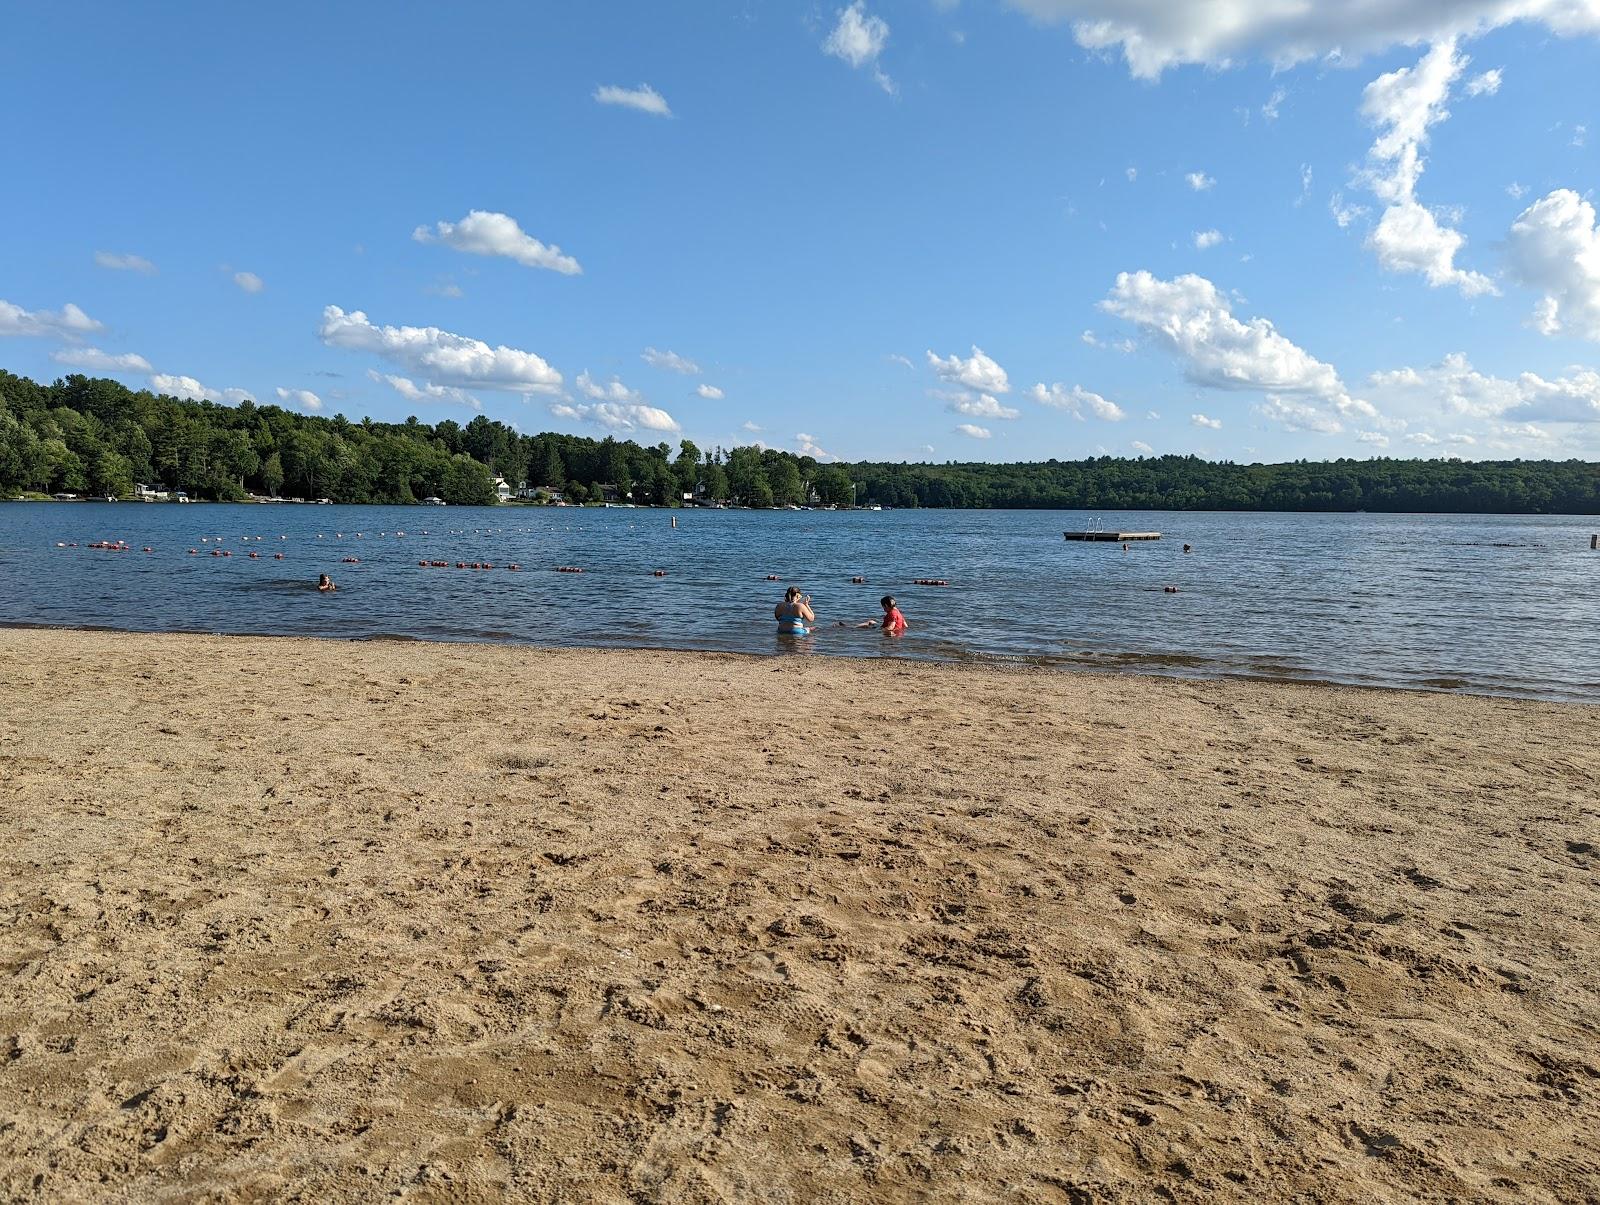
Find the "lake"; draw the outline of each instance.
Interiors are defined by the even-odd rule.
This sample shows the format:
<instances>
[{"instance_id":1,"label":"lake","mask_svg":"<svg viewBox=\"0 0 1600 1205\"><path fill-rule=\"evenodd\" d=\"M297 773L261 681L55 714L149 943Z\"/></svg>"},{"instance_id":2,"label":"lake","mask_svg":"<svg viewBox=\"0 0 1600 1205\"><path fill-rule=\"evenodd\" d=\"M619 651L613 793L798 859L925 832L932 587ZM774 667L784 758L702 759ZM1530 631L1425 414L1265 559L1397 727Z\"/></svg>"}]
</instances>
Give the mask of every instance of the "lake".
<instances>
[{"instance_id":1,"label":"lake","mask_svg":"<svg viewBox=\"0 0 1600 1205\"><path fill-rule=\"evenodd\" d=\"M798 512L99 503L0 503L0 623L141 630L486 641L940 659L1021 659L1040 664L1207 676L1235 675L1600 701L1600 554L1588 548L1596 517L1139 512L977 511ZM812 594L819 631L805 640L776 636L770 609L791 581ZM883 593L894 592L913 627L903 640L829 625L878 617ZM1164 532L1162 541L1130 546L1064 542L1062 531L1090 526ZM319 595L312 586L323 571L337 580L338 594ZM123 540L134 550L111 553L87 544ZM494 570L455 570L455 561L493 562ZM947 578L949 587L915 587L917 577ZM418 560L447 560L451 568L419 568ZM582 566L584 574L554 573L554 566Z\"/></svg>"}]
</instances>

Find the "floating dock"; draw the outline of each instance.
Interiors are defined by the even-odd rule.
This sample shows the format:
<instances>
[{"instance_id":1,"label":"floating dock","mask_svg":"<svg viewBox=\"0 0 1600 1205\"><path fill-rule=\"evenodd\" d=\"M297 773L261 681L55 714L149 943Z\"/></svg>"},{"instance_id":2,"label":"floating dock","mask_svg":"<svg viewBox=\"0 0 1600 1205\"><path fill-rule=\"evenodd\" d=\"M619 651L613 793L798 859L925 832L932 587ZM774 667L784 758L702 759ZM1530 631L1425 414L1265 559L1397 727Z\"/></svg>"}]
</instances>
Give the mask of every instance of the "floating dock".
<instances>
[{"instance_id":1,"label":"floating dock","mask_svg":"<svg viewBox=\"0 0 1600 1205\"><path fill-rule=\"evenodd\" d=\"M1064 538L1069 541L1108 542L1152 541L1161 539L1161 533L1157 532L1084 531L1064 531Z\"/></svg>"}]
</instances>

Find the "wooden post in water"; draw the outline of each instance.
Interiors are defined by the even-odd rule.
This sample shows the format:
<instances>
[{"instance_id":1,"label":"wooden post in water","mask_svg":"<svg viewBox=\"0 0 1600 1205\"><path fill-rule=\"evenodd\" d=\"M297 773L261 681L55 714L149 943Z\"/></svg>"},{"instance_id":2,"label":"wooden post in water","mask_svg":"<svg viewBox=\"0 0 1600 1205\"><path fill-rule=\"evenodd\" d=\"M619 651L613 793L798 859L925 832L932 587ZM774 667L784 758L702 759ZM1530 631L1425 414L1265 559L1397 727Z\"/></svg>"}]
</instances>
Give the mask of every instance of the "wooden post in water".
<instances>
[{"instance_id":1,"label":"wooden post in water","mask_svg":"<svg viewBox=\"0 0 1600 1205\"><path fill-rule=\"evenodd\" d=\"M1591 535L1591 550L1600 550L1600 534Z\"/></svg>"}]
</instances>

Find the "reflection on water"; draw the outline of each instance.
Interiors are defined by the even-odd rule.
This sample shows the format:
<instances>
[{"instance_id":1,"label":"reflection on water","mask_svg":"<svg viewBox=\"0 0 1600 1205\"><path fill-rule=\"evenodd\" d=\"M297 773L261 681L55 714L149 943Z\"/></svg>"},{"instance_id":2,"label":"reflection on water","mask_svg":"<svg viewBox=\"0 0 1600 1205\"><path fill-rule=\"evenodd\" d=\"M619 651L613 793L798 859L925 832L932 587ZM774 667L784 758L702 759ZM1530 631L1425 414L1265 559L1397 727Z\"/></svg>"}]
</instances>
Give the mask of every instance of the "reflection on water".
<instances>
[{"instance_id":1,"label":"reflection on water","mask_svg":"<svg viewBox=\"0 0 1600 1205\"><path fill-rule=\"evenodd\" d=\"M880 656L1378 684L1593 700L1600 697L1600 556L1587 548L1596 519L1560 517L1019 512L679 512L677 529L660 510L429 509L33 503L0 505L0 622L135 629L683 648L791 655ZM809 591L820 620L810 637L778 637L771 609L789 582ZM1164 531L1163 541L1130 546L1064 542L1060 531L1093 521ZM880 618L879 596L892 590L913 626L899 641L847 625ZM89 550L88 542L119 539L154 552ZM341 586L337 595L318 595L313 585L323 571ZM922 577L948 579L949 587L915 587ZM556 565L583 566L584 574L551 573ZM455 570L456 561L497 567Z\"/></svg>"}]
</instances>

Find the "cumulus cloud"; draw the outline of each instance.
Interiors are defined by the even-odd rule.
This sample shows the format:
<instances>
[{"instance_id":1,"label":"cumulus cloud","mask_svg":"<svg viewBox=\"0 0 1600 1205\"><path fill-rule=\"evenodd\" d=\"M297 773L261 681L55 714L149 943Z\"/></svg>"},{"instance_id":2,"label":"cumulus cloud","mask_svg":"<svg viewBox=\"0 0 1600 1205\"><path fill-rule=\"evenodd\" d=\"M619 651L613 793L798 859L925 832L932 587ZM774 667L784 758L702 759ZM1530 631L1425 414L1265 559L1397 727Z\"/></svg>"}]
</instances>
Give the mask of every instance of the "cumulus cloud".
<instances>
[{"instance_id":1,"label":"cumulus cloud","mask_svg":"<svg viewBox=\"0 0 1600 1205\"><path fill-rule=\"evenodd\" d=\"M1131 448L1142 455L1153 455L1154 451L1153 447L1144 441L1135 440L1130 443Z\"/></svg>"},{"instance_id":2,"label":"cumulus cloud","mask_svg":"<svg viewBox=\"0 0 1600 1205\"><path fill-rule=\"evenodd\" d=\"M572 404L564 402L552 402L549 407L551 413L558 417L590 423L614 431L630 431L640 428L647 430L675 433L682 429L667 411L641 403L606 402Z\"/></svg>"},{"instance_id":3,"label":"cumulus cloud","mask_svg":"<svg viewBox=\"0 0 1600 1205\"><path fill-rule=\"evenodd\" d=\"M974 344L971 358L964 360L954 354L943 360L930 350L926 352L928 362L940 379L950 384L960 386L979 393L1003 394L1009 391L1010 386L1006 371Z\"/></svg>"},{"instance_id":4,"label":"cumulus cloud","mask_svg":"<svg viewBox=\"0 0 1600 1205\"><path fill-rule=\"evenodd\" d=\"M602 104L626 107L656 116L671 117L671 112L666 100L650 84L641 84L636 88L630 89L612 85L599 86L593 94L594 100Z\"/></svg>"},{"instance_id":5,"label":"cumulus cloud","mask_svg":"<svg viewBox=\"0 0 1600 1205\"><path fill-rule=\"evenodd\" d=\"M895 90L895 84L879 65L878 60L889 38L890 28L882 18L866 12L863 0L856 0L849 7L839 10L837 23L822 45L824 52L840 59L856 69L866 68L871 71L875 80L883 90L892 94Z\"/></svg>"},{"instance_id":6,"label":"cumulus cloud","mask_svg":"<svg viewBox=\"0 0 1600 1205\"><path fill-rule=\"evenodd\" d=\"M1186 63L1224 67L1259 58L1283 68L1312 58L1351 61L1398 46L1434 42L1454 36L1471 36L1520 20L1541 24L1560 35L1600 32L1600 7L1588 0L1392 0L1383 4L1285 3L1281 0L1228 0L1210 3L1170 3L1163 0L1009 0L1010 4L1045 22L1070 23L1078 44L1092 50L1121 52L1135 77L1155 78L1168 68Z\"/></svg>"},{"instance_id":7,"label":"cumulus cloud","mask_svg":"<svg viewBox=\"0 0 1600 1205\"><path fill-rule=\"evenodd\" d=\"M986 440L992 438L992 432L984 427L968 423L956 425L953 432L975 439Z\"/></svg>"},{"instance_id":8,"label":"cumulus cloud","mask_svg":"<svg viewBox=\"0 0 1600 1205\"><path fill-rule=\"evenodd\" d=\"M297 405L312 411L320 411L323 406L322 400L318 395L311 391L303 389L291 389L283 387L277 387L274 392L280 400L290 404Z\"/></svg>"},{"instance_id":9,"label":"cumulus cloud","mask_svg":"<svg viewBox=\"0 0 1600 1205\"><path fill-rule=\"evenodd\" d=\"M1213 283L1192 273L1167 281L1141 271L1119 274L1110 295L1100 303L1101 308L1135 324L1147 338L1169 350L1182 364L1186 378L1197 385L1228 390L1259 390L1273 397L1290 396L1319 404L1344 417L1376 418L1377 410L1368 402L1351 396L1334 367L1315 358L1276 330L1270 321L1260 316L1241 322Z\"/></svg>"},{"instance_id":10,"label":"cumulus cloud","mask_svg":"<svg viewBox=\"0 0 1600 1205\"><path fill-rule=\"evenodd\" d=\"M759 433L763 431L763 427L753 422L748 420L741 425L741 429L750 433Z\"/></svg>"},{"instance_id":11,"label":"cumulus cloud","mask_svg":"<svg viewBox=\"0 0 1600 1205\"><path fill-rule=\"evenodd\" d=\"M1220 419L1213 418L1201 413L1193 413L1190 417L1191 424L1203 428L1215 430L1220 430L1223 424Z\"/></svg>"},{"instance_id":12,"label":"cumulus cloud","mask_svg":"<svg viewBox=\"0 0 1600 1205\"><path fill-rule=\"evenodd\" d=\"M1202 171L1186 173L1185 181L1191 189L1198 192L1207 191L1215 186L1216 180Z\"/></svg>"},{"instance_id":13,"label":"cumulus cloud","mask_svg":"<svg viewBox=\"0 0 1600 1205\"><path fill-rule=\"evenodd\" d=\"M468 254L508 258L525 266L549 270L568 275L581 274L582 268L576 259L563 253L558 246L547 245L527 234L513 218L503 213L474 210L458 222L438 221L433 228L418 226L413 232L413 240L423 243L438 243Z\"/></svg>"},{"instance_id":14,"label":"cumulus cloud","mask_svg":"<svg viewBox=\"0 0 1600 1205\"><path fill-rule=\"evenodd\" d=\"M722 400L725 396L724 392L721 388L708 384L700 384L696 389L697 396L707 400Z\"/></svg>"},{"instance_id":15,"label":"cumulus cloud","mask_svg":"<svg viewBox=\"0 0 1600 1205\"><path fill-rule=\"evenodd\" d=\"M1367 207L1359 204L1346 204L1342 193L1336 192L1329 197L1329 211L1338 226L1342 229L1348 228L1352 223L1367 215L1369 211Z\"/></svg>"},{"instance_id":16,"label":"cumulus cloud","mask_svg":"<svg viewBox=\"0 0 1600 1205\"><path fill-rule=\"evenodd\" d=\"M434 384L525 394L558 392L562 384L562 375L536 354L502 345L493 348L484 341L430 327L376 326L360 311L346 312L338 306L326 306L318 333L326 345L375 354Z\"/></svg>"},{"instance_id":17,"label":"cumulus cloud","mask_svg":"<svg viewBox=\"0 0 1600 1205\"><path fill-rule=\"evenodd\" d=\"M262 292L265 287L264 282L257 274L247 271L240 271L233 274L232 279L236 286L246 293L254 294Z\"/></svg>"},{"instance_id":18,"label":"cumulus cloud","mask_svg":"<svg viewBox=\"0 0 1600 1205\"><path fill-rule=\"evenodd\" d=\"M1465 89L1467 95L1474 97L1497 94L1502 82L1502 70L1497 68L1480 73L1468 80Z\"/></svg>"},{"instance_id":19,"label":"cumulus cloud","mask_svg":"<svg viewBox=\"0 0 1600 1205\"><path fill-rule=\"evenodd\" d=\"M1295 399L1272 395L1256 407L1257 413L1291 431L1331 434L1343 430L1339 420L1318 407Z\"/></svg>"},{"instance_id":20,"label":"cumulus cloud","mask_svg":"<svg viewBox=\"0 0 1600 1205\"><path fill-rule=\"evenodd\" d=\"M149 377L150 385L157 393L195 401L223 402L232 405L255 400L247 391L236 388L215 390L202 385L197 379L186 375L154 374Z\"/></svg>"},{"instance_id":21,"label":"cumulus cloud","mask_svg":"<svg viewBox=\"0 0 1600 1205\"><path fill-rule=\"evenodd\" d=\"M98 250L93 253L96 266L110 270L130 271L153 276L157 271L156 266L149 260L139 255L128 253L118 253Z\"/></svg>"},{"instance_id":22,"label":"cumulus cloud","mask_svg":"<svg viewBox=\"0 0 1600 1205\"><path fill-rule=\"evenodd\" d=\"M1193 234L1193 243L1196 249L1204 250L1219 244L1224 240L1224 236L1216 228L1203 231L1198 231Z\"/></svg>"},{"instance_id":23,"label":"cumulus cloud","mask_svg":"<svg viewBox=\"0 0 1600 1205\"><path fill-rule=\"evenodd\" d=\"M950 411L968 417L995 420L1012 420L1020 417L1020 411L1016 408L1005 406L990 394L984 393L977 396L963 395L950 400L947 407Z\"/></svg>"},{"instance_id":24,"label":"cumulus cloud","mask_svg":"<svg viewBox=\"0 0 1600 1205\"><path fill-rule=\"evenodd\" d=\"M1390 437L1378 431L1357 431L1354 436L1357 442L1374 446L1380 448L1386 448L1390 442Z\"/></svg>"},{"instance_id":25,"label":"cumulus cloud","mask_svg":"<svg viewBox=\"0 0 1600 1205\"><path fill-rule=\"evenodd\" d=\"M670 350L663 352L653 347L647 347L640 357L649 365L656 368L692 376L701 372L701 368L697 363Z\"/></svg>"},{"instance_id":26,"label":"cumulus cloud","mask_svg":"<svg viewBox=\"0 0 1600 1205\"><path fill-rule=\"evenodd\" d=\"M1454 287L1468 297L1499 292L1487 276L1455 266L1455 257L1467 240L1459 231L1441 223L1435 212L1419 203L1415 188L1425 166L1421 155L1430 127L1448 118L1449 90L1470 60L1457 52L1454 39L1446 38L1432 47L1416 65L1386 73L1369 83L1363 93L1362 115L1380 131L1368 154L1368 165L1360 178L1386 206L1366 242L1386 271L1419 273L1434 287Z\"/></svg>"},{"instance_id":27,"label":"cumulus cloud","mask_svg":"<svg viewBox=\"0 0 1600 1205\"><path fill-rule=\"evenodd\" d=\"M1077 385L1072 386L1070 390L1060 383L1054 383L1048 386L1043 383L1036 383L1027 395L1036 402L1053 408L1067 410L1080 419L1084 417L1084 411L1103 421L1121 421L1126 414L1119 406L1100 395Z\"/></svg>"},{"instance_id":28,"label":"cumulus cloud","mask_svg":"<svg viewBox=\"0 0 1600 1205\"><path fill-rule=\"evenodd\" d=\"M102 330L103 324L91 318L75 304L67 302L59 312L45 310L29 311L0 298L0 336L42 336L64 338L73 338Z\"/></svg>"},{"instance_id":29,"label":"cumulus cloud","mask_svg":"<svg viewBox=\"0 0 1600 1205\"><path fill-rule=\"evenodd\" d=\"M1423 370L1409 367L1372 375L1368 387L1392 410L1409 412L1424 420L1451 419L1483 419L1525 422L1600 423L1600 372L1590 369L1574 369L1566 376L1550 379L1527 371L1514 378L1500 378L1478 372L1464 354L1456 353Z\"/></svg>"},{"instance_id":30,"label":"cumulus cloud","mask_svg":"<svg viewBox=\"0 0 1600 1205\"><path fill-rule=\"evenodd\" d=\"M1600 237L1594 206L1570 189L1557 189L1525 209L1512 224L1507 242L1507 264L1515 280L1544 294L1534 313L1533 324L1545 335L1565 333L1600 342Z\"/></svg>"},{"instance_id":31,"label":"cumulus cloud","mask_svg":"<svg viewBox=\"0 0 1600 1205\"><path fill-rule=\"evenodd\" d=\"M460 388L429 383L420 384L403 376L380 373L375 370L368 370L368 378L376 382L386 383L406 400L418 403L444 403L461 405L476 411L482 411L482 405L479 400Z\"/></svg>"},{"instance_id":32,"label":"cumulus cloud","mask_svg":"<svg viewBox=\"0 0 1600 1205\"><path fill-rule=\"evenodd\" d=\"M576 379L575 385L579 392L591 399L610 402L635 402L640 400L641 396L638 392L627 387L614 375L609 382L597 383L585 370Z\"/></svg>"},{"instance_id":33,"label":"cumulus cloud","mask_svg":"<svg viewBox=\"0 0 1600 1205\"><path fill-rule=\"evenodd\" d=\"M150 373L153 367L143 356L133 353L112 354L92 347L61 348L51 353L51 359L65 366L105 372L128 373Z\"/></svg>"},{"instance_id":34,"label":"cumulus cloud","mask_svg":"<svg viewBox=\"0 0 1600 1205\"><path fill-rule=\"evenodd\" d=\"M813 436L803 433L798 433L795 437L797 454L811 457L818 460L836 459L833 454L821 448Z\"/></svg>"},{"instance_id":35,"label":"cumulus cloud","mask_svg":"<svg viewBox=\"0 0 1600 1205\"><path fill-rule=\"evenodd\" d=\"M1110 349L1125 353L1130 353L1135 350L1137 345L1130 339L1124 339L1112 341L1101 338L1094 330L1084 330L1080 337L1081 341L1090 346L1099 349Z\"/></svg>"}]
</instances>

